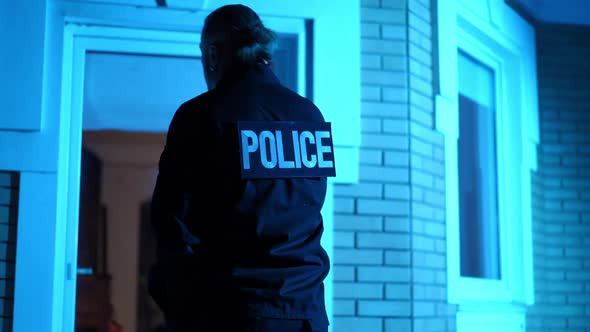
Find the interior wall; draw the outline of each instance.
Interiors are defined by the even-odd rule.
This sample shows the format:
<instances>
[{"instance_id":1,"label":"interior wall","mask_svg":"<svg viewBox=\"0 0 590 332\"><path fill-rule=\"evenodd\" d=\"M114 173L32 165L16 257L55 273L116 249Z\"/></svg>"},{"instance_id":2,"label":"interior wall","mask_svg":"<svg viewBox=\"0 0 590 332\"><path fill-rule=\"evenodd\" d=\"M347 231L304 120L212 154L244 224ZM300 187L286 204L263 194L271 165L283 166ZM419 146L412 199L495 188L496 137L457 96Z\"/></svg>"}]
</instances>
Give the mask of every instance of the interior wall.
<instances>
[{"instance_id":1,"label":"interior wall","mask_svg":"<svg viewBox=\"0 0 590 332\"><path fill-rule=\"evenodd\" d=\"M84 146L99 156L103 163L102 175L101 202L105 205L107 214L107 269L112 278L111 285L111 296L114 312L114 317L123 327L125 331L137 331L137 294L139 278L138 267L140 252L139 235L141 215L141 204L151 199L157 173L157 163L164 144L165 134L154 134L108 131L98 131L94 132L86 131L84 135Z\"/></svg>"}]
</instances>

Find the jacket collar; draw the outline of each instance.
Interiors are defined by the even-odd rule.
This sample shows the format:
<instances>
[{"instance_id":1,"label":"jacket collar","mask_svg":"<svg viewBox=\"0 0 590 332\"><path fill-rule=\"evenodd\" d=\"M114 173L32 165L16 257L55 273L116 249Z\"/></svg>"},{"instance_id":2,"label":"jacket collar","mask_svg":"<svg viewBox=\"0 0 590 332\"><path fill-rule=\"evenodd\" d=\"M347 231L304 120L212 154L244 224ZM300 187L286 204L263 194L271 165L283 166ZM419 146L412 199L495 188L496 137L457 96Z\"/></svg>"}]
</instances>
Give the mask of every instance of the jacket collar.
<instances>
[{"instance_id":1,"label":"jacket collar","mask_svg":"<svg viewBox=\"0 0 590 332\"><path fill-rule=\"evenodd\" d=\"M251 84L255 85L262 83L278 83L279 81L272 69L272 64L266 64L260 63L253 66L243 66L235 67L227 72L218 83L215 88L215 90L222 90L230 87L241 81L247 81L249 86Z\"/></svg>"}]
</instances>

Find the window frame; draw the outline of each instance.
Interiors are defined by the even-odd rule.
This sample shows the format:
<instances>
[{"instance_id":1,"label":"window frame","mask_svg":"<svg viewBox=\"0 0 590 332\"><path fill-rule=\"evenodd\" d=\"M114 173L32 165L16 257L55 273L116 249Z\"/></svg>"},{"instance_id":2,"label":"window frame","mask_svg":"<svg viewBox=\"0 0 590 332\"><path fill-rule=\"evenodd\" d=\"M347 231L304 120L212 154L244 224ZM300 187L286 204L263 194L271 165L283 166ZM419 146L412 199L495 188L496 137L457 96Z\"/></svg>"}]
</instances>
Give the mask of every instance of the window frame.
<instances>
[{"instance_id":1,"label":"window frame","mask_svg":"<svg viewBox=\"0 0 590 332\"><path fill-rule=\"evenodd\" d=\"M499 6L493 17L481 17L459 0L440 0L438 4L439 68L439 93L436 97L436 129L445 135L445 148L448 302L463 306L476 304L483 308L486 303L509 303L532 304L534 300L533 293L531 184L531 170L536 169L536 145L538 141L538 124L535 120L537 113L535 57L534 52L534 38L532 44L526 38L534 37L534 31L516 14L507 10L501 13ZM498 203L501 279L497 280L463 277L460 273L460 265L458 183L458 103L457 58L459 49L491 68L495 73L496 121L496 141L498 184ZM502 19L509 21L507 30L516 29L520 34L510 36L499 23Z\"/></svg>"},{"instance_id":2,"label":"window frame","mask_svg":"<svg viewBox=\"0 0 590 332\"><path fill-rule=\"evenodd\" d=\"M449 245L454 247L449 253L458 252L457 259L449 259L449 270L453 270L454 278L453 292L460 295L463 300L473 300L484 299L494 301L506 301L510 299L510 288L509 283L511 271L509 267L508 230L506 207L505 182L507 181L505 169L506 165L505 150L505 138L502 129L505 122L506 106L505 75L504 70L506 66L504 60L483 43L473 38L460 28L457 32L457 53L462 52L491 69L494 75L494 103L496 142L496 156L498 219L498 237L501 278L496 280L461 276L460 265L460 241L450 241ZM460 208L458 200L458 183L459 175L457 174L453 180L447 177L447 181L457 181L456 197L457 213ZM460 240L460 217L456 215L456 235ZM458 148L456 148L457 155L454 159L458 159ZM457 84L457 97L460 92ZM457 118L459 112L457 103Z\"/></svg>"},{"instance_id":3,"label":"window frame","mask_svg":"<svg viewBox=\"0 0 590 332\"><path fill-rule=\"evenodd\" d=\"M476 97L461 93L461 83L459 83L458 96L458 119L459 133L457 150L458 154L458 187L460 192L462 183L461 172L461 161L462 163L460 144L462 140L461 134L462 122L461 95L477 106L476 112L480 112L482 106L486 109L482 112L490 113L492 122L489 126L492 130L493 134L487 144L493 144L492 148L488 145L485 149L492 153L493 167L490 171L494 174L484 173L481 174L482 180L485 179L493 178L493 184L490 188L492 192L487 192L481 191L483 195L489 194L493 196L491 202L484 198L488 196L479 197L478 200L487 207L481 206L481 212L479 223L483 229L479 235L487 236L487 240L493 241L492 245L497 246L495 256L489 258L493 259L498 258L497 263L491 263L497 267L499 278L490 278L494 280L501 280L505 275L504 266L502 266L501 237L500 230L506 228L501 225L500 211L501 207L499 188L501 184L499 180L499 164L498 156L501 152L499 148L497 140L498 123L498 96L503 95L497 91L502 82L497 80L501 74L498 67L493 69L489 63L485 63L480 60L481 56L477 58L460 47L458 49L458 60L463 56L467 61L471 62L473 66L478 66L489 72L492 76L489 87L491 94L490 98L493 98L491 105L483 105ZM463 227L463 222L460 211L459 218L460 240L459 242L460 250L459 268L461 272L461 277L472 277L478 279L488 279L484 277L463 276L463 244L462 242L465 237L461 230ZM489 249L488 245L479 248L480 252L477 257L481 258L481 250L485 251ZM470 139L480 143L480 137L467 137ZM490 226L495 229L492 234L486 233ZM461 195L459 195L459 211L462 206L461 199ZM458 61L458 72L461 72L460 64L463 62ZM480 158L482 155L473 155L472 158ZM484 183L481 189L487 188ZM490 211L490 215L485 214L486 211ZM487 62L495 59L486 59ZM462 79L459 73L457 78ZM487 235L493 235L493 239Z\"/></svg>"}]
</instances>

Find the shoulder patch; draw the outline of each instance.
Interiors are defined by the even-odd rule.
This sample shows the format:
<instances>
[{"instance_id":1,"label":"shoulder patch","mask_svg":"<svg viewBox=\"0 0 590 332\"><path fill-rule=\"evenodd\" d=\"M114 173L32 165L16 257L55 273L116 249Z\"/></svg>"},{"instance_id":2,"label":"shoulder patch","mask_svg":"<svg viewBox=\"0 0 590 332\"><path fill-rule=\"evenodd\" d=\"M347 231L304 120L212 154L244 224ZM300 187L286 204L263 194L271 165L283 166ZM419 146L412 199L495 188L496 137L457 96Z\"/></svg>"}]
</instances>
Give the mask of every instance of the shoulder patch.
<instances>
[{"instance_id":1,"label":"shoulder patch","mask_svg":"<svg viewBox=\"0 0 590 332\"><path fill-rule=\"evenodd\" d=\"M335 177L335 165L334 152L331 128L331 123L327 122L322 123L306 122L256 122L244 121L237 124L240 151L241 173L243 179L266 178L324 177Z\"/></svg>"}]
</instances>

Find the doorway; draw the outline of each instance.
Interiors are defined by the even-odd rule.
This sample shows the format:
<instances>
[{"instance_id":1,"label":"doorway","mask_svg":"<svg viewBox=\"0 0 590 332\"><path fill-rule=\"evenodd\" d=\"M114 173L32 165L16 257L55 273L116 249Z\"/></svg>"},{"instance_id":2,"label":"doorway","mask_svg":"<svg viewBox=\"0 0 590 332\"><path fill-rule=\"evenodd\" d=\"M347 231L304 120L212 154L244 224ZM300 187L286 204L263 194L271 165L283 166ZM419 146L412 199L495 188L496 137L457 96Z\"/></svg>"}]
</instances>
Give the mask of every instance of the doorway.
<instances>
[{"instance_id":1,"label":"doorway","mask_svg":"<svg viewBox=\"0 0 590 332\"><path fill-rule=\"evenodd\" d=\"M147 292L147 272L155 260L155 249L149 226L149 204L157 173L157 161L165 142L165 133L136 132L112 130L85 130L83 134L78 257L76 330L84 331L91 328L101 332L109 326L133 331L156 332L163 328L163 316Z\"/></svg>"},{"instance_id":2,"label":"doorway","mask_svg":"<svg viewBox=\"0 0 590 332\"><path fill-rule=\"evenodd\" d=\"M103 331L108 324L120 325L126 331L157 331L162 322L162 317L146 291L145 276L153 258L148 227L149 220L148 207L157 173L157 163L165 142L165 135L172 116L181 103L206 91L198 47L199 34L177 33L158 34L158 39L146 44L151 32L126 29L108 29L111 38L99 39L93 31L73 44L74 54L71 86L73 106L82 110L81 114L72 114L73 121L80 121L83 131L79 135L81 151L73 151L72 156L78 155L81 161L80 176L71 175L72 181L80 181L78 225L68 225L69 231L78 234L78 247L68 249L77 252L76 285L76 311L71 317L77 331ZM301 91L302 82L300 54L300 37L296 34L280 34L275 55L275 72L283 84L296 91Z\"/></svg>"},{"instance_id":3,"label":"doorway","mask_svg":"<svg viewBox=\"0 0 590 332\"><path fill-rule=\"evenodd\" d=\"M109 327L120 328L126 331L156 331L162 323L161 315L147 293L145 282L145 270L140 263L153 260L151 248L141 248L142 210L150 198L155 182L159 157L164 145L167 128L174 113L181 103L205 91L206 87L198 54L157 53L157 47L152 48L145 45L129 43L124 49L106 45L83 52L83 74L81 80L82 131L81 140L80 206L78 228L78 265L76 269L76 297L75 330L103 332Z\"/></svg>"}]
</instances>

